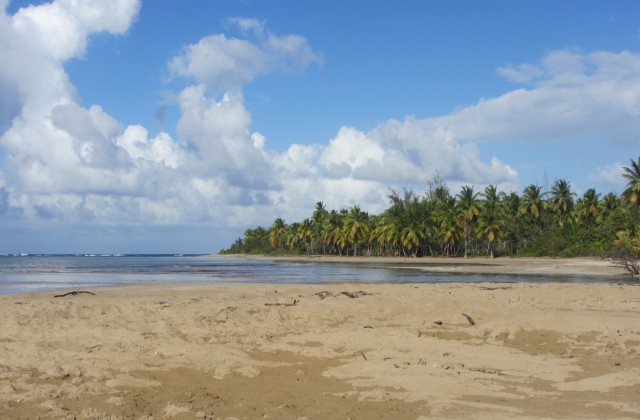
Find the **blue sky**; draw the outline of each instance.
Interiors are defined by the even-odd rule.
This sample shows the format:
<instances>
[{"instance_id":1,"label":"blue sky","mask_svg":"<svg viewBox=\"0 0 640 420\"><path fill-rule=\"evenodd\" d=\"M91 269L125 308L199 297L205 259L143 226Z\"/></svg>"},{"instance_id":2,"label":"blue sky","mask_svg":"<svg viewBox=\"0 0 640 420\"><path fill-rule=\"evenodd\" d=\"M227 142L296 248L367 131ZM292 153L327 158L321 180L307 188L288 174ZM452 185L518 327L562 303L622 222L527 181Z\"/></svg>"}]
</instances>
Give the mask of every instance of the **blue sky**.
<instances>
[{"instance_id":1,"label":"blue sky","mask_svg":"<svg viewBox=\"0 0 640 420\"><path fill-rule=\"evenodd\" d=\"M463 184L481 189L493 183L505 192L519 191L531 183L545 186L560 178L568 179L579 195L592 186L602 193L622 191L621 167L640 154L640 7L633 1L376 1L350 1L172 0L0 1L0 146L0 252L215 252L253 225L269 226L277 216L293 222L310 215L314 202L322 200L332 209L356 204L373 213L386 208L388 188L424 191L427 181L439 172L455 194Z\"/></svg>"}]
</instances>

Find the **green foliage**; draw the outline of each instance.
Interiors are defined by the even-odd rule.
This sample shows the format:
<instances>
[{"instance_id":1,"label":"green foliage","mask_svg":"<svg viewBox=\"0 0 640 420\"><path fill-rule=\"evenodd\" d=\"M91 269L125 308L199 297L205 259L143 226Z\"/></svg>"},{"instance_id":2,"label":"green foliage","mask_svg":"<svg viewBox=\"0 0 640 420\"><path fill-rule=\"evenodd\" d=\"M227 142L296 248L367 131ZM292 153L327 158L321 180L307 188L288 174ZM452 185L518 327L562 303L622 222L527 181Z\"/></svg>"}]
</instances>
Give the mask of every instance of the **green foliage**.
<instances>
[{"instance_id":1,"label":"green foliage","mask_svg":"<svg viewBox=\"0 0 640 420\"><path fill-rule=\"evenodd\" d=\"M554 227L539 234L533 236L529 242L519 250L519 256L537 257L548 256L561 256L567 245L565 232L565 228L558 227Z\"/></svg>"},{"instance_id":2,"label":"green foliage","mask_svg":"<svg viewBox=\"0 0 640 420\"><path fill-rule=\"evenodd\" d=\"M243 238L238 238L230 248L221 250L220 254L259 254L268 253L273 250L269 237L269 231L261 227L253 229L247 229L244 233Z\"/></svg>"},{"instance_id":3,"label":"green foliage","mask_svg":"<svg viewBox=\"0 0 640 420\"><path fill-rule=\"evenodd\" d=\"M452 195L442 179L437 174L428 184L425 194L421 196L405 189L402 194L390 189L390 206L379 215L370 215L356 205L348 209L328 210L323 202L317 202L309 218L288 225L278 217L269 229L261 227L249 229L228 248L220 253L261 254L308 254L407 256L537 256L573 257L578 256L606 256L619 254L622 248L633 251L637 249L637 234L640 230L640 208L637 197L640 193L640 158L623 172L629 186L620 197L610 193L603 196L591 188L576 200L569 181L561 179L555 182L550 191L543 192L542 187L532 184L525 188L521 197L515 191L508 194L498 191L496 186L490 185L481 192L476 192L473 186L463 186L458 194Z\"/></svg>"},{"instance_id":4,"label":"green foliage","mask_svg":"<svg viewBox=\"0 0 640 420\"><path fill-rule=\"evenodd\" d=\"M640 157L636 162L632 158L630 167L625 167L624 170L623 176L628 182L627 187L623 193L623 197L628 204L637 206L640 201Z\"/></svg>"}]
</instances>

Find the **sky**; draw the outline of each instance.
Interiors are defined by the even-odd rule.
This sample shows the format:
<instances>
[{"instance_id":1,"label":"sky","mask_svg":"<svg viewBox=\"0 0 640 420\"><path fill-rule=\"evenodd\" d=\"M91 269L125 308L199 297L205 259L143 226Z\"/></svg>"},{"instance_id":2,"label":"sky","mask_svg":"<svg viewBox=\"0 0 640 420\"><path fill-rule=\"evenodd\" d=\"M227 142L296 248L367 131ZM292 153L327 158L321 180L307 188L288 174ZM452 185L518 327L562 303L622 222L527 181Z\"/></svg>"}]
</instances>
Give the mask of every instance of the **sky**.
<instances>
[{"instance_id":1,"label":"sky","mask_svg":"<svg viewBox=\"0 0 640 420\"><path fill-rule=\"evenodd\" d=\"M210 253L228 246L249 227L269 227L278 216L291 223L308 217L319 200L332 210L358 205L365 211L377 214L389 206L389 190L423 192L436 175L443 179L454 195L464 184L481 191L490 184L507 193L535 184L547 189L558 179L567 179L578 197L592 187L602 194L623 192L622 168L640 156L640 5L634 0L439 1L183 0L75 0L34 1L0 0L0 253Z\"/></svg>"}]
</instances>

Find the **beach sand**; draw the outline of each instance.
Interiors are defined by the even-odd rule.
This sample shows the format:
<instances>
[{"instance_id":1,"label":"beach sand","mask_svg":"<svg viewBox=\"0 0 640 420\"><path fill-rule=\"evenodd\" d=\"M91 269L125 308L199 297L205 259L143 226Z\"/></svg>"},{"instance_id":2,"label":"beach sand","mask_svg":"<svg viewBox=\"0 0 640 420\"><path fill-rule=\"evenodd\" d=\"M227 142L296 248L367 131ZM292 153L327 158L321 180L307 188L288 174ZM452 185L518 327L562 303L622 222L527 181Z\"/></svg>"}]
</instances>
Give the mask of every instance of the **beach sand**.
<instances>
[{"instance_id":1,"label":"beach sand","mask_svg":"<svg viewBox=\"0 0 640 420\"><path fill-rule=\"evenodd\" d=\"M55 292L0 296L0 418L265 418L280 419L557 418L640 418L640 287L606 282L595 284L530 283L432 284L343 284L321 285L233 284L138 285L90 289L95 293L54 297ZM528 267L538 273L544 265L550 271L586 272L602 276L620 275L597 261L581 264L579 260L517 260L512 265L500 259L485 263L506 265L493 272L510 272ZM455 260L449 270L478 271L478 265Z\"/></svg>"}]
</instances>

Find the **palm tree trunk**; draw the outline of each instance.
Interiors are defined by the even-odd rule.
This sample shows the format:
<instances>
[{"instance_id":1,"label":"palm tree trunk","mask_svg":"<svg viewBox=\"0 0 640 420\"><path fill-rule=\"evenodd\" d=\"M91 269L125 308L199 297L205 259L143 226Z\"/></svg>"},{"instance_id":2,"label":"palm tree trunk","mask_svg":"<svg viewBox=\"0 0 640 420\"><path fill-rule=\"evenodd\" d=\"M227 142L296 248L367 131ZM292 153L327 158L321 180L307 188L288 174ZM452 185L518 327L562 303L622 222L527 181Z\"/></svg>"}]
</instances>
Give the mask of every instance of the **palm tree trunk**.
<instances>
[{"instance_id":1,"label":"palm tree trunk","mask_svg":"<svg viewBox=\"0 0 640 420\"><path fill-rule=\"evenodd\" d=\"M464 226L464 258L468 258L468 244L467 242L469 234L469 228L467 220L465 215Z\"/></svg>"},{"instance_id":2,"label":"palm tree trunk","mask_svg":"<svg viewBox=\"0 0 640 420\"><path fill-rule=\"evenodd\" d=\"M464 242L464 258L468 258L468 250L467 239L467 235L465 235Z\"/></svg>"}]
</instances>

